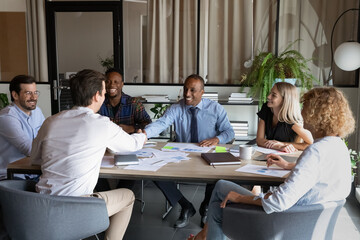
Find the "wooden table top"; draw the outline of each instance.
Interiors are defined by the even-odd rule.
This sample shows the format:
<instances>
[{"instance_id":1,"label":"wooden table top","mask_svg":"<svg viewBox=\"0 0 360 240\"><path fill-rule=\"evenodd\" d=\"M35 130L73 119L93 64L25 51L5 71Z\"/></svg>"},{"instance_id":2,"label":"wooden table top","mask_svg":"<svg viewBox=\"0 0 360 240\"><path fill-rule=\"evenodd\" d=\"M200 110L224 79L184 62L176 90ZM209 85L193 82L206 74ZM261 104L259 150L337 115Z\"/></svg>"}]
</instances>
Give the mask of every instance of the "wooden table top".
<instances>
[{"instance_id":1,"label":"wooden table top","mask_svg":"<svg viewBox=\"0 0 360 240\"><path fill-rule=\"evenodd\" d=\"M143 179L154 180L168 180L194 182L215 182L220 179L231 180L239 183L248 184L277 185L282 183L286 177L276 177L240 172L235 171L236 169L249 163L252 164L266 166L266 161L248 160L241 160L241 164L237 165L223 165L213 167L200 157L200 153L190 153L189 156L192 159L175 163L169 163L154 172L152 171L125 170L124 166L109 168L100 168L100 176L108 178L129 179L135 179L139 180ZM31 165L29 156L8 165L8 179L15 173L41 173L40 166ZM158 142L155 148L159 149L163 147L166 143ZM294 155L299 157L299 152ZM221 145L224 146L229 147L232 145ZM261 153L255 153L255 157Z\"/></svg>"}]
</instances>

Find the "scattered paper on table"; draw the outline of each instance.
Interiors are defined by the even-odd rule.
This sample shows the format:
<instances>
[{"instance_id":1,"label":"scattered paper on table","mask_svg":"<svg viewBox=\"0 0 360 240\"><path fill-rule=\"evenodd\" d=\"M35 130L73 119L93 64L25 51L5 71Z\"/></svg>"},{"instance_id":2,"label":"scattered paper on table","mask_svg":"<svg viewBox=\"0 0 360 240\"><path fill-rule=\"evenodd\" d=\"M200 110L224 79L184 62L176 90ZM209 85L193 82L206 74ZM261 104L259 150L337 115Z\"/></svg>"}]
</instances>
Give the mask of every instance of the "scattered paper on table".
<instances>
[{"instance_id":1,"label":"scattered paper on table","mask_svg":"<svg viewBox=\"0 0 360 240\"><path fill-rule=\"evenodd\" d=\"M211 150L213 148L211 147L201 147L196 144L192 143L168 143L161 149L164 151L175 151L190 152L194 152L205 153Z\"/></svg>"},{"instance_id":2,"label":"scattered paper on table","mask_svg":"<svg viewBox=\"0 0 360 240\"><path fill-rule=\"evenodd\" d=\"M167 164L167 162L157 158L142 158L144 159L139 159L139 165L130 165L125 167L124 169L132 170L147 171L156 171L162 167L163 166Z\"/></svg>"},{"instance_id":3,"label":"scattered paper on table","mask_svg":"<svg viewBox=\"0 0 360 240\"><path fill-rule=\"evenodd\" d=\"M132 151L117 152L113 152L114 155L119 154L119 155L136 154L138 158L139 157L149 157L153 156L153 154L157 152L161 152L160 150L152 148L148 147L150 148L144 148L137 151L131 152Z\"/></svg>"},{"instance_id":4,"label":"scattered paper on table","mask_svg":"<svg viewBox=\"0 0 360 240\"><path fill-rule=\"evenodd\" d=\"M244 166L237 169L236 170L236 171L241 172L251 173L263 175L278 177L283 177L291 171L289 170L285 170L278 167L276 167L272 166L268 168L265 166L256 165L250 164L248 164Z\"/></svg>"},{"instance_id":5,"label":"scattered paper on table","mask_svg":"<svg viewBox=\"0 0 360 240\"><path fill-rule=\"evenodd\" d=\"M234 152L230 151L231 154L236 157L240 157L240 153L238 152Z\"/></svg>"}]
</instances>

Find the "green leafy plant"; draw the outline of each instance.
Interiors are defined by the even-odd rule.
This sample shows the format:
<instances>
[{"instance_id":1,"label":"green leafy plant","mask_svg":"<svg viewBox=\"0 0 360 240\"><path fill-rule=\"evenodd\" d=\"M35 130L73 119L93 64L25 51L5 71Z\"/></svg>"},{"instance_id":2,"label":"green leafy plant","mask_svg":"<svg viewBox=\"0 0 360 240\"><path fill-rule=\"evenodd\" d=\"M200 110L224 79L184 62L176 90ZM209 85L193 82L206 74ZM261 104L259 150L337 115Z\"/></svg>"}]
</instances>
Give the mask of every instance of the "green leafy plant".
<instances>
[{"instance_id":1,"label":"green leafy plant","mask_svg":"<svg viewBox=\"0 0 360 240\"><path fill-rule=\"evenodd\" d=\"M350 157L351 163L352 173L353 177L356 173L357 165L358 162L360 162L360 151L358 152L349 148L348 148L349 150ZM344 142L347 147L348 147L348 141L349 140L343 139Z\"/></svg>"},{"instance_id":2,"label":"green leafy plant","mask_svg":"<svg viewBox=\"0 0 360 240\"><path fill-rule=\"evenodd\" d=\"M249 73L243 77L243 84L250 87L249 95L259 97L259 105L261 106L266 100L266 98L277 79L282 79L283 82L287 78L291 78L296 79L296 85L304 89L311 89L313 86L313 82L319 82L312 74L307 64L312 59L305 59L300 52L290 49L298 40L289 45L284 51L277 56L270 52L260 52L254 59L252 67Z\"/></svg>"},{"instance_id":3,"label":"green leafy plant","mask_svg":"<svg viewBox=\"0 0 360 240\"><path fill-rule=\"evenodd\" d=\"M1 109L7 106L8 104L9 106L9 102L8 99L7 94L3 93L0 93L0 109Z\"/></svg>"},{"instance_id":4,"label":"green leafy plant","mask_svg":"<svg viewBox=\"0 0 360 240\"><path fill-rule=\"evenodd\" d=\"M351 163L352 171L352 175L355 175L357 166L357 162L359 162L360 160L360 152L356 152L355 150L349 149Z\"/></svg>"},{"instance_id":5,"label":"green leafy plant","mask_svg":"<svg viewBox=\"0 0 360 240\"><path fill-rule=\"evenodd\" d=\"M153 105L155 106L151 108L150 111L154 113L154 119L158 119L159 118L163 115L166 110L166 109L171 105L167 104L158 103Z\"/></svg>"},{"instance_id":6,"label":"green leafy plant","mask_svg":"<svg viewBox=\"0 0 360 240\"><path fill-rule=\"evenodd\" d=\"M109 69L114 67L114 55L110 56L112 57L108 57L104 59L103 60L100 56L99 59L100 63L102 67L103 67L105 71Z\"/></svg>"}]
</instances>

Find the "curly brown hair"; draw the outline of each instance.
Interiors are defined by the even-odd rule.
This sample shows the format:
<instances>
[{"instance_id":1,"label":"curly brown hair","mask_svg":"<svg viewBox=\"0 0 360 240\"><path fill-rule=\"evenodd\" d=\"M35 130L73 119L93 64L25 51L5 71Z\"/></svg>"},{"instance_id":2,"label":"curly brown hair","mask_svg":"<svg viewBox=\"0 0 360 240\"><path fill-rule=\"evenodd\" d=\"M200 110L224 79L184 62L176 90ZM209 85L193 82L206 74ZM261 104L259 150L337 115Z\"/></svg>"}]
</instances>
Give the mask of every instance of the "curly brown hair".
<instances>
[{"instance_id":1,"label":"curly brown hair","mask_svg":"<svg viewBox=\"0 0 360 240\"><path fill-rule=\"evenodd\" d=\"M309 125L319 134L323 136L335 135L344 138L353 132L355 128L355 120L347 100L341 91L332 87L326 87L324 88L315 88L309 91L302 96L301 101L304 104L303 113L304 122Z\"/></svg>"}]
</instances>

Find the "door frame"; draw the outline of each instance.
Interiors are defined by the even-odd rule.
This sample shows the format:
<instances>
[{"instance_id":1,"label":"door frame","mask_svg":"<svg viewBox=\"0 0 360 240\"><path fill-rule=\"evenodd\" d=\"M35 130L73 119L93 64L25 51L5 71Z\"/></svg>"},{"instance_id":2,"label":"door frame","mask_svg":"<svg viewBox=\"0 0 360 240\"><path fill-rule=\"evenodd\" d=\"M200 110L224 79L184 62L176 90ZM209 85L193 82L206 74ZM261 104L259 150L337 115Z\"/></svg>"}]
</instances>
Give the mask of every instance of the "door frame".
<instances>
[{"instance_id":1,"label":"door frame","mask_svg":"<svg viewBox=\"0 0 360 240\"><path fill-rule=\"evenodd\" d=\"M57 2L47 1L45 2L46 20L47 51L48 57L48 75L51 88L51 104L52 114L59 112L59 86L59 75L57 67L58 66L57 57L56 27L55 16L55 12L112 12L113 18L113 39L114 61L114 68L123 68L123 40L122 7L122 0L118 1L93 1L71 2Z\"/></svg>"}]
</instances>

